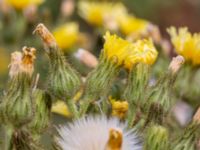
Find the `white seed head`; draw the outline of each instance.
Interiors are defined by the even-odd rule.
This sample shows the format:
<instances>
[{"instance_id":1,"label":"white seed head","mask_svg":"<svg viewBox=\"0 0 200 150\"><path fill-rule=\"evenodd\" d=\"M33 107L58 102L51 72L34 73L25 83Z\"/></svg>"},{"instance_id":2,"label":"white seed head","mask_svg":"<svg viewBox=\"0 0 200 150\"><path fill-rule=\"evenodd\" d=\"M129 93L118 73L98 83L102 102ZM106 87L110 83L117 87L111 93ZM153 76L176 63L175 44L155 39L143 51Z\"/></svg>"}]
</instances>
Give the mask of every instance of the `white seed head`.
<instances>
[{"instance_id":1,"label":"white seed head","mask_svg":"<svg viewBox=\"0 0 200 150\"><path fill-rule=\"evenodd\" d=\"M116 133L118 133L122 134L122 139L121 148L118 150L140 150L142 149L140 141L138 137L134 131L133 130L129 130L126 128L126 124L122 123L121 124L117 118L114 118L108 119L104 116L91 116L77 120L72 123L68 124L67 126L63 126L58 129L59 133L61 137L57 139L63 150L104 150L108 149L107 145L108 145L111 130L120 131Z\"/></svg>"}]
</instances>

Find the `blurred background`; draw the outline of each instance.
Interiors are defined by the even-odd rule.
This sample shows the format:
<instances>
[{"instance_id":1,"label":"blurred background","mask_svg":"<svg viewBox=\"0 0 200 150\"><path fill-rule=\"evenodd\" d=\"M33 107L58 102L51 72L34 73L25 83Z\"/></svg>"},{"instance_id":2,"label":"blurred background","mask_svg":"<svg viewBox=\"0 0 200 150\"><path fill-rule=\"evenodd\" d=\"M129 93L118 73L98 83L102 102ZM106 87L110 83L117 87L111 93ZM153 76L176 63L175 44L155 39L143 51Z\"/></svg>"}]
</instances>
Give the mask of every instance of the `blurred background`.
<instances>
[{"instance_id":1,"label":"blurred background","mask_svg":"<svg viewBox=\"0 0 200 150\"><path fill-rule=\"evenodd\" d=\"M79 46L76 45L67 49L66 56L70 53L81 47L90 50L93 54L98 55L98 51L102 48L102 43L98 36L93 37L95 33L95 27L90 25L82 18L78 12L78 0L45 0L39 3L35 3L35 5L24 5L26 0L0 0L0 86L1 94L5 87L8 76L8 67L10 59L10 53L17 50L21 50L23 46L31 46L36 47L37 51L36 72L39 72L41 75L41 81L45 80L45 75L48 69L47 63L48 61L44 53L42 44L35 35L32 34L33 31L37 24L41 22L45 24L50 30L54 30L58 25L69 22L76 22L78 25L79 31L84 34L78 35L88 38L82 38L79 42ZM120 1L114 0L113 3L120 2L124 4L129 12L137 17L147 20L158 26L160 30L163 37L169 39L168 35L166 32L166 28L172 25L175 26L187 26L191 32L200 32L200 0L169 0L165 1L161 0L122 0ZM88 69L82 69L82 74L86 70L91 70L87 68ZM77 63L72 61L72 65ZM73 43L73 36L71 36L72 41ZM43 86L43 85L40 81L40 85ZM71 57L69 57L70 62Z\"/></svg>"}]
</instances>

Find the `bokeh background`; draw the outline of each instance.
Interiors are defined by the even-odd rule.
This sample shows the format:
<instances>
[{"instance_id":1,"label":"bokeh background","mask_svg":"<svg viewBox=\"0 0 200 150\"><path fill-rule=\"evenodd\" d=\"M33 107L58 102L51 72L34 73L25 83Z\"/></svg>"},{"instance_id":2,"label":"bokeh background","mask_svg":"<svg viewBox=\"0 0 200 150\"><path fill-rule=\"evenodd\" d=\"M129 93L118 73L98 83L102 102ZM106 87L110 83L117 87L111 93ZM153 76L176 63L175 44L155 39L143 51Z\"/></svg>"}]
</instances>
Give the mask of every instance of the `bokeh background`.
<instances>
[{"instance_id":1,"label":"bokeh background","mask_svg":"<svg viewBox=\"0 0 200 150\"><path fill-rule=\"evenodd\" d=\"M72 13L66 17L62 17L62 4L64 0L45 0L38 8L36 16L29 14L29 18L25 17L26 13L25 11L21 12L12 8L11 9L7 7L4 2L6 0L0 0L0 88L1 94L5 87L8 76L8 67L10 59L10 53L16 50L20 50L24 46L32 46L38 49L36 68L36 72L39 72L41 75L41 82L44 78L48 68L47 63L47 58L43 54L42 48L43 49L42 45L38 39L32 33L33 30L38 23L42 22L52 29L59 24L63 22L74 21L78 22L79 24L80 31L90 34L93 34L93 29L78 15L77 10L77 5L78 1L74 0L75 7ZM166 28L172 25L175 26L187 26L191 32L200 32L200 0L135 0L122 0L121 2L125 4L129 12L133 13L135 16L146 19L152 22L158 26L162 34L166 38L170 38L166 32ZM100 49L101 45L100 47L91 48L93 53L97 55L95 49ZM112 1L116 2L117 0Z\"/></svg>"}]
</instances>

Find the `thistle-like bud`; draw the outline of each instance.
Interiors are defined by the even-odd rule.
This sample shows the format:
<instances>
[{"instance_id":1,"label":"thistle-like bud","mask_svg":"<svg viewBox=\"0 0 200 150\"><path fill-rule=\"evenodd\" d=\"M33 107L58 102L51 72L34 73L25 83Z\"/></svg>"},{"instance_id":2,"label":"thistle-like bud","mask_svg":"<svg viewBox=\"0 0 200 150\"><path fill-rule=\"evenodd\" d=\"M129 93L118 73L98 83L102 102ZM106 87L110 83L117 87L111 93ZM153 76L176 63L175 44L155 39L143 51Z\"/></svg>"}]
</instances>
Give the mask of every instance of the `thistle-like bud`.
<instances>
[{"instance_id":1,"label":"thistle-like bud","mask_svg":"<svg viewBox=\"0 0 200 150\"><path fill-rule=\"evenodd\" d=\"M131 45L131 43L127 41L122 39L119 37L115 35L111 35L108 31L105 36L105 41L102 53L99 62L98 66L88 75L86 82L85 89L85 93L83 93L83 98L81 105L81 113L82 115L86 112L88 107L90 103L100 98L100 96L104 97L108 96L109 90L107 89L111 89L111 86L120 69L120 67L123 63L124 60L127 55L127 52Z\"/></svg>"},{"instance_id":2,"label":"thistle-like bud","mask_svg":"<svg viewBox=\"0 0 200 150\"><path fill-rule=\"evenodd\" d=\"M153 125L149 127L148 126L147 131L144 138L144 150L169 150L169 135L168 131L165 127L157 125Z\"/></svg>"},{"instance_id":3,"label":"thistle-like bud","mask_svg":"<svg viewBox=\"0 0 200 150\"><path fill-rule=\"evenodd\" d=\"M50 73L48 77L48 90L51 94L60 99L67 99L66 101L69 106L70 111L73 115L77 115L77 109L73 101L71 100L73 96L77 93L80 88L82 83L78 73L67 63L64 57L64 56L58 47L54 37L53 36L49 31L43 24L39 24L36 28L34 32L38 34L43 41L47 49L47 51L50 61Z\"/></svg>"},{"instance_id":4,"label":"thistle-like bud","mask_svg":"<svg viewBox=\"0 0 200 150\"><path fill-rule=\"evenodd\" d=\"M19 127L30 122L33 116L33 108L31 94L31 77L33 72L33 68L35 56L35 51L37 51L33 48L24 47L23 49L23 53L17 52L12 53L11 58L10 70L9 75L10 75L10 79L6 93L3 99L3 101L1 105L3 114L3 117L5 121L10 123L16 127Z\"/></svg>"},{"instance_id":5,"label":"thistle-like bud","mask_svg":"<svg viewBox=\"0 0 200 150\"><path fill-rule=\"evenodd\" d=\"M200 129L199 131L200 125L200 108L198 108L198 109L194 116L192 121L185 130L182 136L178 137L178 139L174 142L173 147L172 149L177 150L195 150L197 149L197 145L199 138L199 133Z\"/></svg>"},{"instance_id":6,"label":"thistle-like bud","mask_svg":"<svg viewBox=\"0 0 200 150\"><path fill-rule=\"evenodd\" d=\"M41 90L37 89L33 91L33 99L35 103L35 115L32 121L29 125L29 126L32 130L33 133L42 133L49 125L51 110L51 98L48 94Z\"/></svg>"},{"instance_id":7,"label":"thistle-like bud","mask_svg":"<svg viewBox=\"0 0 200 150\"><path fill-rule=\"evenodd\" d=\"M153 121L159 123L157 124L162 124L163 120L163 119L168 113L171 107L171 95L173 88L174 83L176 78L177 73L184 61L184 59L182 56L178 56L174 58L173 59L170 64L169 67L168 71L160 78L152 89L151 88L147 99L145 110L146 108L148 111L148 116L146 121L149 122Z\"/></svg>"}]
</instances>

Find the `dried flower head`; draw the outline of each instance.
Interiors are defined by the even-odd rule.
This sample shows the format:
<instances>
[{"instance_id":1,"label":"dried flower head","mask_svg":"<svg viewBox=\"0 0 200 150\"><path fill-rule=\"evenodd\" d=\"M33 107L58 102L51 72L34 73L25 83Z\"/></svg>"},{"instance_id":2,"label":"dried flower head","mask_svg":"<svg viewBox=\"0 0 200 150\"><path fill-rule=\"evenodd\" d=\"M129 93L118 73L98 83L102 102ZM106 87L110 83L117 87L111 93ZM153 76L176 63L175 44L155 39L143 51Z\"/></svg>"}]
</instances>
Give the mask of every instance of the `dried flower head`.
<instances>
[{"instance_id":1,"label":"dried flower head","mask_svg":"<svg viewBox=\"0 0 200 150\"><path fill-rule=\"evenodd\" d=\"M33 34L37 33L43 41L45 45L45 46L50 47L55 47L57 46L56 41L54 37L44 25L45 24L39 23L41 24L38 24L36 28L33 32Z\"/></svg>"},{"instance_id":2,"label":"dried flower head","mask_svg":"<svg viewBox=\"0 0 200 150\"><path fill-rule=\"evenodd\" d=\"M11 61L9 65L10 71L9 70L9 75L11 78L15 75L19 73L20 67L22 60L22 53L17 51L12 53L11 54Z\"/></svg>"},{"instance_id":3,"label":"dried flower head","mask_svg":"<svg viewBox=\"0 0 200 150\"><path fill-rule=\"evenodd\" d=\"M194 65L199 65L200 63L200 35L199 33L191 34L186 27L179 28L177 31L175 27L172 27L168 29L167 30L171 37L171 40L174 46L177 53L183 56L186 60L191 62Z\"/></svg>"},{"instance_id":4,"label":"dried flower head","mask_svg":"<svg viewBox=\"0 0 200 150\"><path fill-rule=\"evenodd\" d=\"M23 47L22 51L24 52L22 53L17 51L12 53L11 56L11 62L9 66L10 68L9 75L12 79L13 76L18 74L19 73L23 72L27 73L31 76L34 70L34 61L36 57L35 58L36 49L31 47Z\"/></svg>"},{"instance_id":5,"label":"dried flower head","mask_svg":"<svg viewBox=\"0 0 200 150\"><path fill-rule=\"evenodd\" d=\"M59 132L61 136L61 138L57 140L61 146L64 150L106 150L114 150L112 149L108 149L111 148L118 148L115 150L140 150L142 149L138 138L135 133L131 130L127 130L125 124L121 123L116 119L107 119L107 118L103 116L99 117L97 116L95 117L89 117L80 119L66 126L59 128Z\"/></svg>"}]
</instances>

